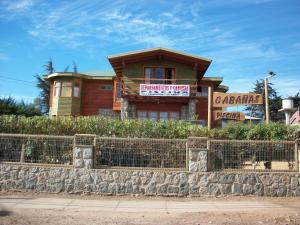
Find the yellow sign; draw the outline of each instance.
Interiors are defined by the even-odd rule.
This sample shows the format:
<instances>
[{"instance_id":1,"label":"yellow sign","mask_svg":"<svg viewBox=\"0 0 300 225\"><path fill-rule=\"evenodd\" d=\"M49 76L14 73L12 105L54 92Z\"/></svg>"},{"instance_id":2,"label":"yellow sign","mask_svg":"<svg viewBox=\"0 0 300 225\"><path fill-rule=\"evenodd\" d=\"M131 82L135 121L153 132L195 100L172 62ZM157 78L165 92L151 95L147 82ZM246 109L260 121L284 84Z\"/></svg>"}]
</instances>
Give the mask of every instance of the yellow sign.
<instances>
[{"instance_id":1,"label":"yellow sign","mask_svg":"<svg viewBox=\"0 0 300 225\"><path fill-rule=\"evenodd\" d=\"M259 105L263 104L263 98L261 94L251 93L228 93L214 92L213 95L213 107L225 107L243 105Z\"/></svg>"}]
</instances>

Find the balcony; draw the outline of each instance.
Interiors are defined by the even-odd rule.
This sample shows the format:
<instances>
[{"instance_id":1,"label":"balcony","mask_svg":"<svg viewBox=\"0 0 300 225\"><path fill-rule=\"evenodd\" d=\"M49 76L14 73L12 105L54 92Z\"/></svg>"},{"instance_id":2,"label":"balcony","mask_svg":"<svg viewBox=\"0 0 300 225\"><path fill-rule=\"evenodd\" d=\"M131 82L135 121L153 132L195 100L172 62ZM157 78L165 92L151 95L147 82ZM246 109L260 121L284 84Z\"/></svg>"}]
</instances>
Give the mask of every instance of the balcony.
<instances>
[{"instance_id":1,"label":"balcony","mask_svg":"<svg viewBox=\"0 0 300 225\"><path fill-rule=\"evenodd\" d=\"M124 77L120 79L121 86L120 90L122 96L135 96L139 95L140 91L140 84L155 84L176 85L189 85L190 87L190 93L189 97L201 96L197 90L198 84L196 79L163 79L143 78L132 78Z\"/></svg>"}]
</instances>

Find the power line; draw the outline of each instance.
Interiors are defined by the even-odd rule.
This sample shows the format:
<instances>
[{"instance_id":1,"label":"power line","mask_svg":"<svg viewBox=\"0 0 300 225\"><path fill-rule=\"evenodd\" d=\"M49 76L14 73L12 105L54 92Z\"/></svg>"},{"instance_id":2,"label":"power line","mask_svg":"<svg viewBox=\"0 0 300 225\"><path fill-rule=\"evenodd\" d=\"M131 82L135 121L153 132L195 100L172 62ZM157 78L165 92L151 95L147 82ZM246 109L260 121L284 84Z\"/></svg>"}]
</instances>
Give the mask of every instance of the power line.
<instances>
[{"instance_id":1,"label":"power line","mask_svg":"<svg viewBox=\"0 0 300 225\"><path fill-rule=\"evenodd\" d=\"M10 81L20 82L31 86L37 86L35 85L36 83L24 80L12 78L0 75L0 79L7 81L7 80Z\"/></svg>"}]
</instances>

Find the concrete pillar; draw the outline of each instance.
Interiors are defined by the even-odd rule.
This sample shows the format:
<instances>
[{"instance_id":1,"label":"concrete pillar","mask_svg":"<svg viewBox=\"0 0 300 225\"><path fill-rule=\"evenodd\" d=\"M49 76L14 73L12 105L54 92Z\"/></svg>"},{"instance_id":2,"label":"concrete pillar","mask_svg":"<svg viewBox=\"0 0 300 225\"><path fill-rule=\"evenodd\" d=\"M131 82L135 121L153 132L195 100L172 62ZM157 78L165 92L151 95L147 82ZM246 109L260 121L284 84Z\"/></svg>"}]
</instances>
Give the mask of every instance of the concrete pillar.
<instances>
[{"instance_id":1,"label":"concrete pillar","mask_svg":"<svg viewBox=\"0 0 300 225\"><path fill-rule=\"evenodd\" d=\"M129 106L128 99L126 98L122 98L121 103L121 118L122 120L128 118L128 104Z\"/></svg>"},{"instance_id":2,"label":"concrete pillar","mask_svg":"<svg viewBox=\"0 0 300 225\"><path fill-rule=\"evenodd\" d=\"M181 108L181 119L183 120L187 120L188 118L187 113L188 109L187 111L187 105L183 105Z\"/></svg>"},{"instance_id":3,"label":"concrete pillar","mask_svg":"<svg viewBox=\"0 0 300 225\"><path fill-rule=\"evenodd\" d=\"M74 168L81 168L92 169L93 167L93 145L77 145L79 146L74 146L73 153L73 164Z\"/></svg>"},{"instance_id":4,"label":"concrete pillar","mask_svg":"<svg viewBox=\"0 0 300 225\"><path fill-rule=\"evenodd\" d=\"M197 100L193 99L190 99L188 105L188 119L191 120L196 118L194 118L196 114L196 106Z\"/></svg>"},{"instance_id":5,"label":"concrete pillar","mask_svg":"<svg viewBox=\"0 0 300 225\"><path fill-rule=\"evenodd\" d=\"M212 125L212 102L213 94L212 87L209 86L208 89L208 110L207 125L208 129L211 129Z\"/></svg>"},{"instance_id":6,"label":"concrete pillar","mask_svg":"<svg viewBox=\"0 0 300 225\"><path fill-rule=\"evenodd\" d=\"M131 118L136 118L136 105L130 104L128 107L128 117Z\"/></svg>"},{"instance_id":7,"label":"concrete pillar","mask_svg":"<svg viewBox=\"0 0 300 225\"><path fill-rule=\"evenodd\" d=\"M192 172L207 172L208 168L208 159L207 155L208 153L207 149L189 149L189 171Z\"/></svg>"}]
</instances>

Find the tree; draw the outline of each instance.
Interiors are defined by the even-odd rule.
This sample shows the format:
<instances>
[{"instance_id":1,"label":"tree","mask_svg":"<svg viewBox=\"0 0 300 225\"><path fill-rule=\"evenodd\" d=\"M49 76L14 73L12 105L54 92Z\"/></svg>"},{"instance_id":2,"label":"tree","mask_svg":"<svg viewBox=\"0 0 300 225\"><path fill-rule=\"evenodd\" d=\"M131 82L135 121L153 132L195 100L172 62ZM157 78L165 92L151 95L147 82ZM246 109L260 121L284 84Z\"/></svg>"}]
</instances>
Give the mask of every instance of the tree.
<instances>
[{"instance_id":1,"label":"tree","mask_svg":"<svg viewBox=\"0 0 300 225\"><path fill-rule=\"evenodd\" d=\"M9 98L0 98L0 114L3 115L14 115L33 116L37 116L42 115L41 111L37 108L36 108L34 104L26 104L23 100L19 103L15 101L16 100L11 97L7 97Z\"/></svg>"},{"instance_id":2,"label":"tree","mask_svg":"<svg viewBox=\"0 0 300 225\"><path fill-rule=\"evenodd\" d=\"M282 121L284 120L284 116L282 113L278 112L279 108L280 110L282 105L282 100L281 96L278 95L277 91L273 88L273 84L272 83L268 83L269 101L270 115L271 121ZM265 103L264 84L264 80L257 80L253 89L252 92L260 94L264 95L263 96L263 103L264 104L260 105L247 106L245 109L247 115L256 117L261 118L265 118Z\"/></svg>"},{"instance_id":3,"label":"tree","mask_svg":"<svg viewBox=\"0 0 300 225\"><path fill-rule=\"evenodd\" d=\"M76 62L73 61L73 72L76 73L78 72L78 68Z\"/></svg>"},{"instance_id":4,"label":"tree","mask_svg":"<svg viewBox=\"0 0 300 225\"><path fill-rule=\"evenodd\" d=\"M40 108L41 108L43 113L47 113L49 112L49 108L50 90L50 84L49 80L46 80L41 76L37 74L36 73L35 77L37 80L37 85L36 85L40 90L39 99L40 104ZM49 59L46 65L44 65L45 69L45 75L48 75L54 73L55 69L54 70L52 58L49 58Z\"/></svg>"}]
</instances>

